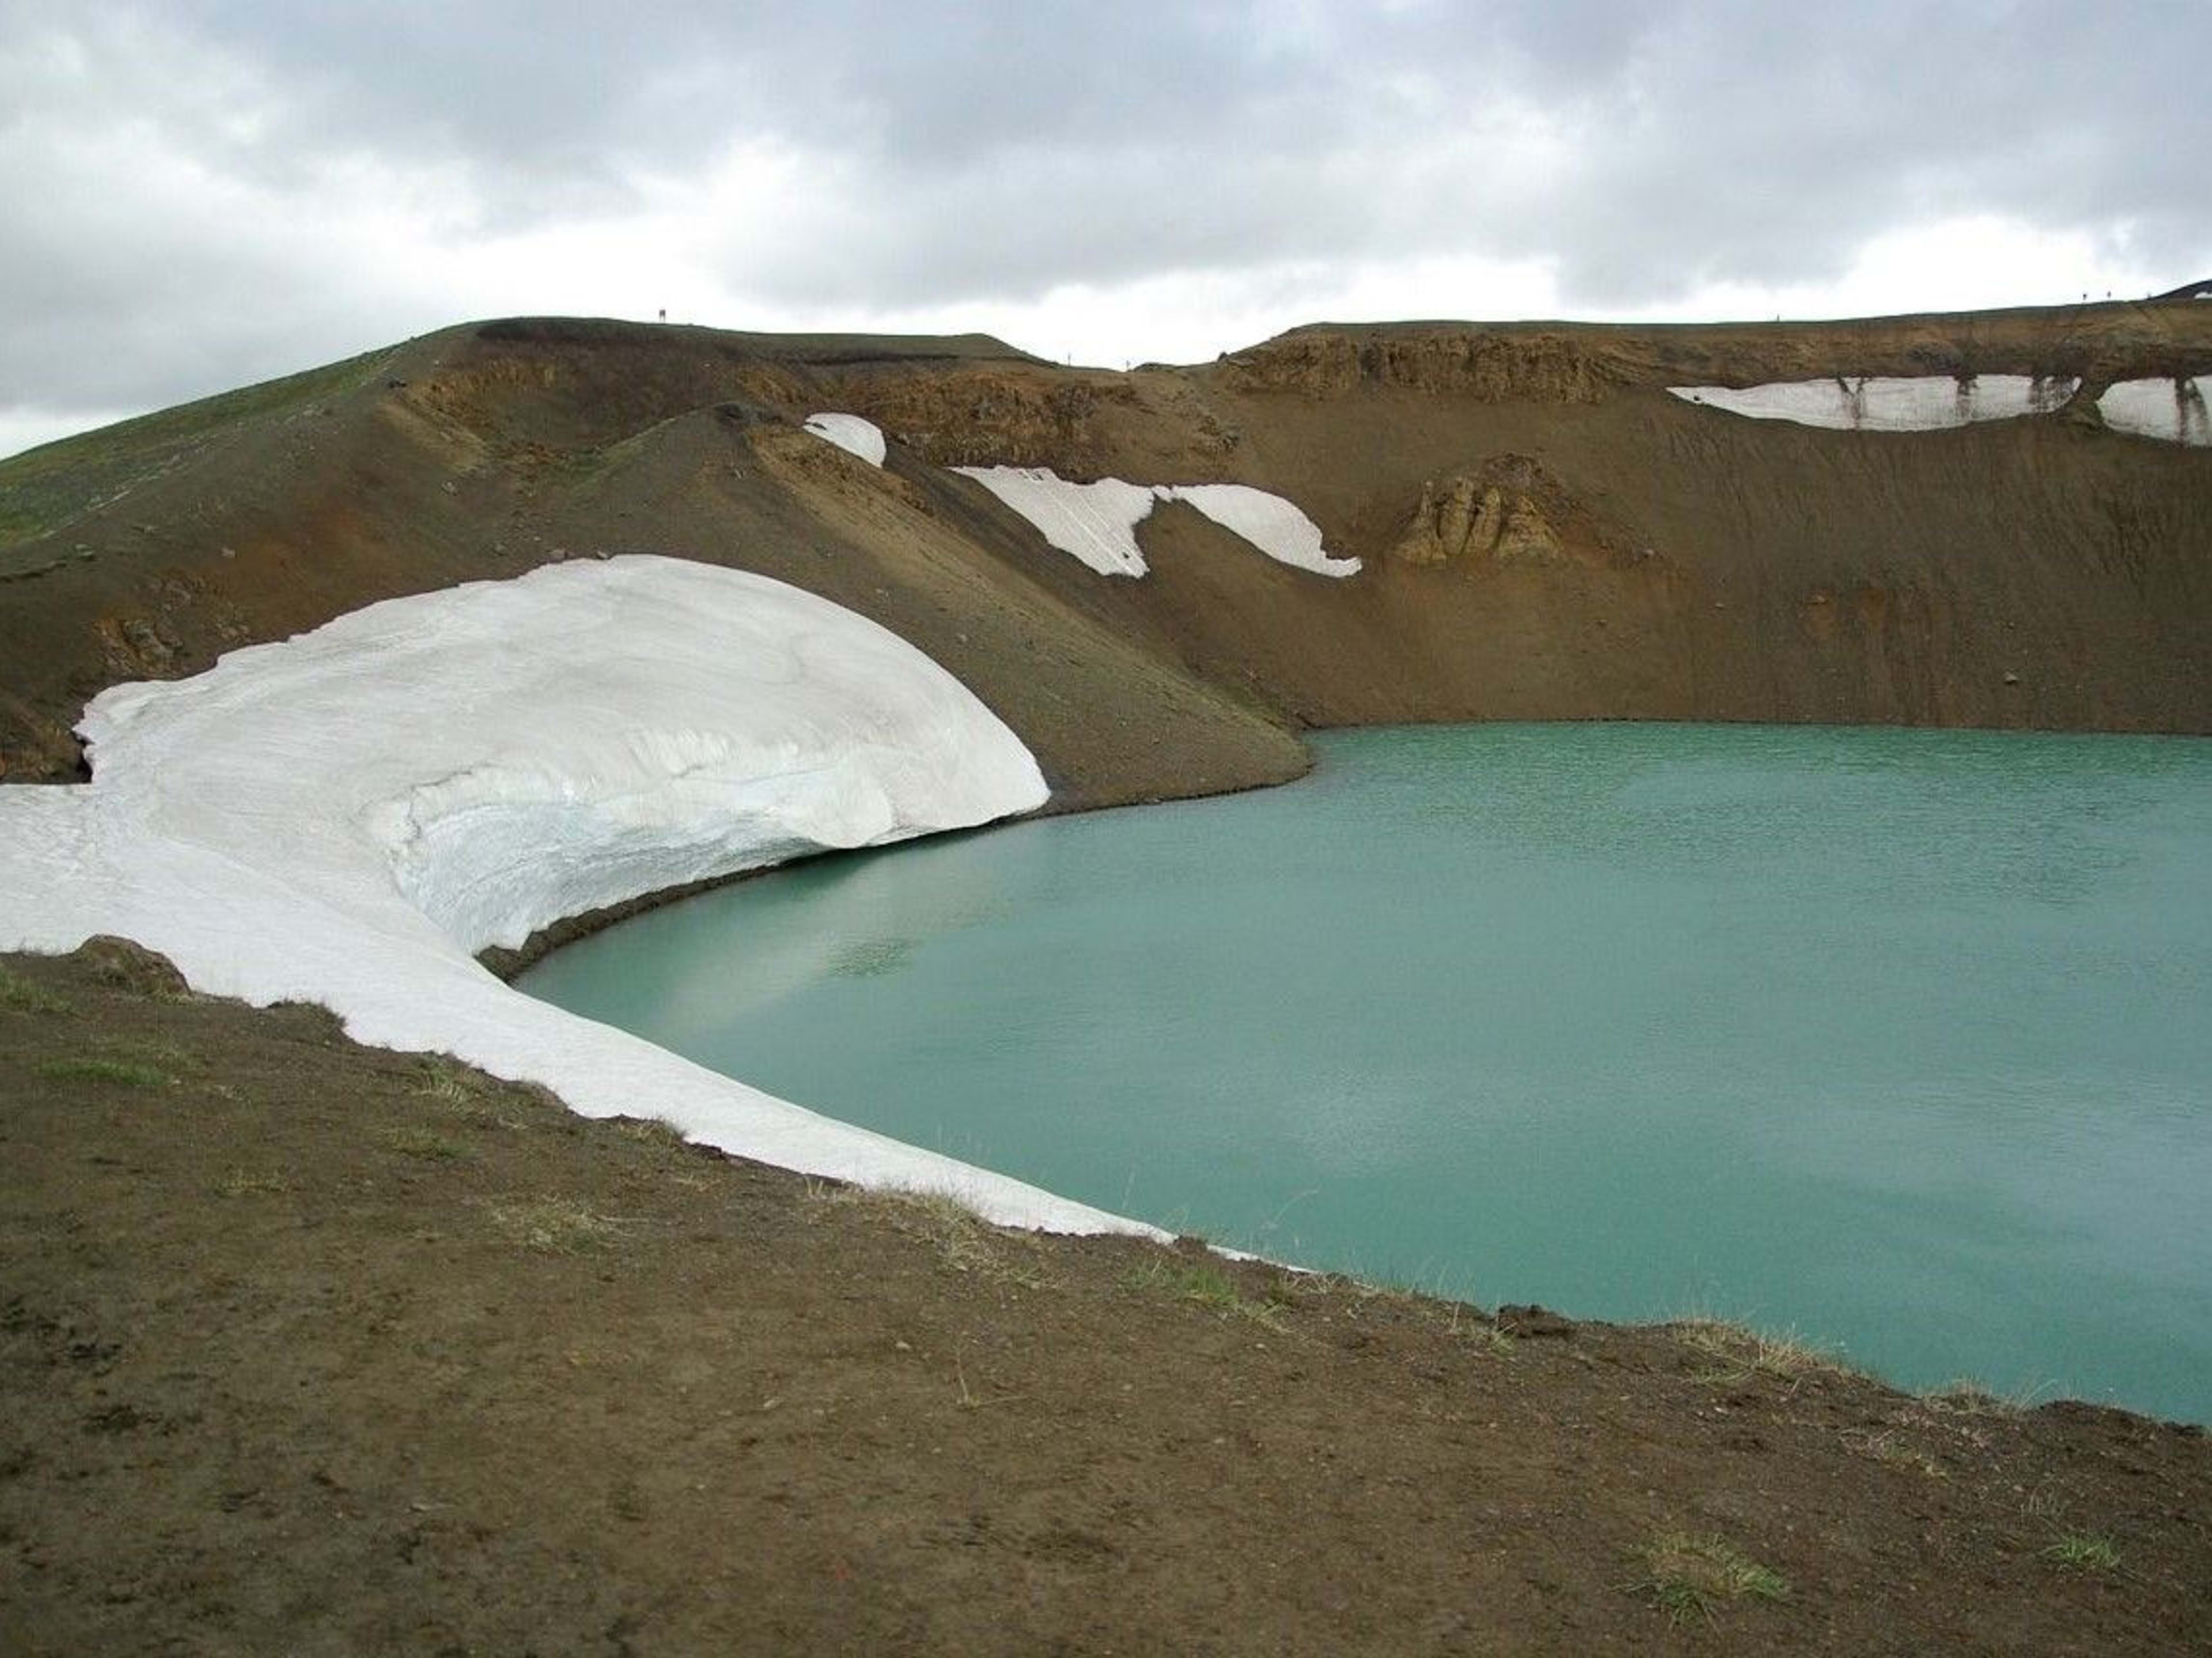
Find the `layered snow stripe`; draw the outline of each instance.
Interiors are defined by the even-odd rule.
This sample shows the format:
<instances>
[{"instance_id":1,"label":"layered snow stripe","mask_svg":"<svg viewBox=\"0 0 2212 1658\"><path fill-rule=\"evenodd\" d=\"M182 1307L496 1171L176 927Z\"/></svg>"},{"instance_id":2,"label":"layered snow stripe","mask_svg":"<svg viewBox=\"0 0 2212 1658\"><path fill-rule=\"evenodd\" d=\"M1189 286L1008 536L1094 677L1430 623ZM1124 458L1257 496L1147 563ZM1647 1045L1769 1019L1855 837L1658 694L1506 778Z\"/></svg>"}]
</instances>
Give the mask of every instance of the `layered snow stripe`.
<instances>
[{"instance_id":1,"label":"layered snow stripe","mask_svg":"<svg viewBox=\"0 0 2212 1658\"><path fill-rule=\"evenodd\" d=\"M1151 513L1156 499L1154 489L1110 478L1087 484L1062 480L1049 469L1001 467L957 467L951 470L978 481L1003 503L1036 528L1049 545L1071 555L1101 574L1141 577L1147 567L1135 538L1135 526Z\"/></svg>"},{"instance_id":2,"label":"layered snow stripe","mask_svg":"<svg viewBox=\"0 0 2212 1658\"><path fill-rule=\"evenodd\" d=\"M1086 484L1062 479L1050 469L995 466L951 468L981 483L998 499L1035 527L1052 547L1069 554L1101 574L1140 577L1148 571L1134 531L1159 501L1182 501L1279 562L1320 574L1341 578L1358 572L1360 560L1333 556L1324 550L1321 531L1300 508L1281 497L1249 486L1228 484L1144 486L1109 478ZM830 411L809 416L804 429L874 465L882 466L887 450L884 434L875 423L859 415Z\"/></svg>"},{"instance_id":3,"label":"layered snow stripe","mask_svg":"<svg viewBox=\"0 0 2212 1658\"><path fill-rule=\"evenodd\" d=\"M1905 431L1942 429L1977 422L2055 411L2071 397L2079 382L2068 379L1987 374L1963 381L1949 376L1836 378L1771 384L1738 389L1716 386L1669 387L1674 396L1753 418L1781 420L1827 429Z\"/></svg>"},{"instance_id":4,"label":"layered snow stripe","mask_svg":"<svg viewBox=\"0 0 2212 1658\"><path fill-rule=\"evenodd\" d=\"M2116 430L2203 447L2212 446L2212 418L2208 418L2208 399L2212 399L2212 374L2172 380L2141 380L2116 383L2099 398L2099 410L2106 424Z\"/></svg>"},{"instance_id":5,"label":"layered snow stripe","mask_svg":"<svg viewBox=\"0 0 2212 1658\"><path fill-rule=\"evenodd\" d=\"M1285 498L1248 486L1234 484L1158 485L1155 492L1159 500L1184 501L1215 523L1245 539L1271 558L1294 568L1331 577L1345 577L1359 572L1362 562L1355 557L1336 557L1325 551L1321 531L1303 511Z\"/></svg>"},{"instance_id":6,"label":"layered snow stripe","mask_svg":"<svg viewBox=\"0 0 2212 1658\"><path fill-rule=\"evenodd\" d=\"M819 849L868 846L985 821L1042 804L1047 786L1021 742L952 677L895 635L830 603L765 578L679 561L628 556L378 604L285 642L238 651L194 679L112 687L85 714L94 780L79 787L0 786L0 947L62 952L102 932L131 937L173 957L195 988L263 1004L293 998L329 1005L360 1041L404 1050L452 1052L503 1078L544 1083L586 1114L657 1114L730 1151L834 1177L953 1191L997 1220L1059 1230L1144 1229L1018 1182L822 1117L511 990L472 959L486 944L514 944L556 916Z\"/></svg>"},{"instance_id":7,"label":"layered snow stripe","mask_svg":"<svg viewBox=\"0 0 2212 1658\"><path fill-rule=\"evenodd\" d=\"M1963 380L1951 376L1833 378L1732 388L1713 386L1668 387L1673 396L1750 418L1779 420L1825 429L1904 432L1947 429L1977 422L2054 413L2075 394L2080 381L2064 377L1983 375ZM2212 376L2142 380L2115 383L2099 397L2099 412L2113 429L2197 446L2212 445L2206 412Z\"/></svg>"},{"instance_id":8,"label":"layered snow stripe","mask_svg":"<svg viewBox=\"0 0 2212 1658\"><path fill-rule=\"evenodd\" d=\"M951 469L975 480L1038 531L1049 545L1073 556L1101 574L1142 577L1148 570L1135 531L1159 501L1182 501L1275 561L1316 574L1340 578L1358 573L1362 562L1327 553L1320 530L1300 508L1280 496L1242 484L1138 485L1109 477L1090 484L1064 480L1050 469L998 466Z\"/></svg>"}]
</instances>

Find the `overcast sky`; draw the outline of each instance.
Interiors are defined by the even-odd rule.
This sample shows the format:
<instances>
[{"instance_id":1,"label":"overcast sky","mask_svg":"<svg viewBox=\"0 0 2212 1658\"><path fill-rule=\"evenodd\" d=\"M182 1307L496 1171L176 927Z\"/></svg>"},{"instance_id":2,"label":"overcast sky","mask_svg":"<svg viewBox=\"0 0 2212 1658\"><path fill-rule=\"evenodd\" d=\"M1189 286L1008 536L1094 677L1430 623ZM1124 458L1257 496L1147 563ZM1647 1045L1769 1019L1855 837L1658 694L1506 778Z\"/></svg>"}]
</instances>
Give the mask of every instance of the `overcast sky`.
<instances>
[{"instance_id":1,"label":"overcast sky","mask_svg":"<svg viewBox=\"0 0 2212 1658\"><path fill-rule=\"evenodd\" d=\"M527 313L612 315L770 330L988 331L1037 354L1094 364L1202 360L1301 322L1424 317L1663 319L1840 315L2136 295L2212 275L2212 6L2204 0L1529 0L1529 3L994 0L681 0L585 5L565 1L0 0L0 453L125 415L314 365L463 319Z\"/></svg>"}]
</instances>

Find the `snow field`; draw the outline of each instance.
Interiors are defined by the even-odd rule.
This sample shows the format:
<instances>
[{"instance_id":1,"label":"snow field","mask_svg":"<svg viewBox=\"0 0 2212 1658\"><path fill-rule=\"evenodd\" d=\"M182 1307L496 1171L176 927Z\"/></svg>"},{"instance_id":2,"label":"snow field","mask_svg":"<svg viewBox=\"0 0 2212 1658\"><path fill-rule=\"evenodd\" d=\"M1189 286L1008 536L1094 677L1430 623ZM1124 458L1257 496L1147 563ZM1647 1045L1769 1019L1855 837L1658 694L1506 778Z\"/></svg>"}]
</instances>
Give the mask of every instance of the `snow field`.
<instances>
[{"instance_id":1,"label":"snow field","mask_svg":"<svg viewBox=\"0 0 2212 1658\"><path fill-rule=\"evenodd\" d=\"M1148 568L1134 532L1158 501L1182 501L1276 562L1337 579L1358 573L1362 562L1327 554L1320 531L1301 509L1284 498L1249 486L1231 484L1140 486L1110 478L1087 484L1062 480L1051 469L997 466L951 468L984 485L1002 502L1033 525L1051 546L1072 555L1101 574L1142 577Z\"/></svg>"},{"instance_id":2,"label":"snow field","mask_svg":"<svg viewBox=\"0 0 2212 1658\"><path fill-rule=\"evenodd\" d=\"M1062 1230L1147 1230L1022 1184L813 1114L510 989L472 958L487 944L515 944L556 917L820 849L877 845L1034 808L1048 793L1027 749L956 679L896 636L829 602L763 577L679 561L637 556L544 567L517 579L384 601L286 641L236 651L193 679L110 688L85 713L94 781L80 786L0 786L0 948L65 952L95 933L120 933L171 957L196 989L263 1004L295 998L331 1006L358 1041L405 1051L448 1051L501 1077L544 1084L586 1115L659 1115L723 1150L832 1177L953 1192L996 1221Z\"/></svg>"},{"instance_id":3,"label":"snow field","mask_svg":"<svg viewBox=\"0 0 2212 1658\"><path fill-rule=\"evenodd\" d=\"M1148 572L1134 531L1160 500L1182 500L1279 562L1334 578L1357 574L1361 562L1335 557L1324 550L1321 531L1300 509L1279 496L1240 484L1139 486L1110 478L1087 484L1062 480L1049 469L995 466L951 468L984 484L997 498L1037 529L1048 544L1102 574L1140 577ZM804 429L878 467L884 463L887 446L882 429L861 416L822 411L807 418Z\"/></svg>"},{"instance_id":4,"label":"snow field","mask_svg":"<svg viewBox=\"0 0 2212 1658\"><path fill-rule=\"evenodd\" d=\"M1969 422L2054 411L2074 392L2076 381L2008 375L1984 375L1963 383L1950 376L1835 379L1771 384L1742 389L1708 386L1668 388L1674 396L1753 418L1779 419L1824 428L1904 431L1944 429Z\"/></svg>"},{"instance_id":5,"label":"snow field","mask_svg":"<svg viewBox=\"0 0 2212 1658\"><path fill-rule=\"evenodd\" d=\"M1337 579L1358 573L1362 564L1358 558L1340 558L1325 552L1321 531L1301 509L1282 497L1247 486L1234 484L1158 485L1155 492L1160 500L1185 501L1215 523L1245 539L1279 562Z\"/></svg>"},{"instance_id":6,"label":"snow field","mask_svg":"<svg viewBox=\"0 0 2212 1658\"><path fill-rule=\"evenodd\" d=\"M951 469L983 484L1003 503L1033 525L1051 546L1073 556L1100 574L1141 577L1148 568L1135 538L1135 527L1152 510L1155 498L1152 489L1110 478L1087 484L1062 481L1051 470L994 466Z\"/></svg>"},{"instance_id":7,"label":"snow field","mask_svg":"<svg viewBox=\"0 0 2212 1658\"><path fill-rule=\"evenodd\" d=\"M860 416L844 413L825 412L812 415L804 422L804 429L847 451L870 465L881 468L886 454L886 442L880 428Z\"/></svg>"},{"instance_id":8,"label":"snow field","mask_svg":"<svg viewBox=\"0 0 2212 1658\"><path fill-rule=\"evenodd\" d=\"M2099 400L2099 410L2108 426L2118 430L2200 447L2212 446L2212 420L2208 420L2208 399L2212 399L2212 375L2200 375L2192 379L2134 380L2115 384Z\"/></svg>"},{"instance_id":9,"label":"snow field","mask_svg":"<svg viewBox=\"0 0 2212 1658\"><path fill-rule=\"evenodd\" d=\"M1825 429L1892 431L1942 430L1976 422L2056 412L2073 395L2080 382L2071 379L1983 374L1964 383L1950 376L1834 379L1770 384L1747 388L1689 386L1668 388L1677 398L1753 418L1783 420ZM2100 397L2098 409L2108 425L2118 430L2200 447L2212 444L2206 413L2212 375L2190 380L2140 380L2114 384Z\"/></svg>"}]
</instances>

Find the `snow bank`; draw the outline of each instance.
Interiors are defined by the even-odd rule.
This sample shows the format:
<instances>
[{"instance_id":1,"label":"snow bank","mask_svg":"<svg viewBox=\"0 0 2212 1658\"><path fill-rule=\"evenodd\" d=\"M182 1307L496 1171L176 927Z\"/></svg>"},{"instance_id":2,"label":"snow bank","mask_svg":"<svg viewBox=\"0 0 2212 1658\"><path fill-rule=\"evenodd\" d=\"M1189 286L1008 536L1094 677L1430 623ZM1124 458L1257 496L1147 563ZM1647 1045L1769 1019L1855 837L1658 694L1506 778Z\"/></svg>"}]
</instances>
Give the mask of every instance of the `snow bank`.
<instances>
[{"instance_id":1,"label":"snow bank","mask_svg":"<svg viewBox=\"0 0 2212 1658\"><path fill-rule=\"evenodd\" d=\"M1072 555L1101 574L1140 577L1148 571L1134 531L1159 500L1181 500L1279 562L1320 574L1344 578L1361 569L1359 559L1334 557L1323 550L1322 533L1303 511L1284 498L1248 486L1230 484L1139 486L1110 478L1087 484L1065 481L1048 468L957 467L951 470L976 480L1039 531L1049 545Z\"/></svg>"},{"instance_id":2,"label":"snow bank","mask_svg":"<svg viewBox=\"0 0 2212 1658\"><path fill-rule=\"evenodd\" d=\"M1278 562L1324 575L1341 577L1358 573L1362 564L1358 558L1340 558L1325 552L1321 531L1300 508L1283 498L1243 484L1158 486L1158 499L1183 501L1219 525L1236 533Z\"/></svg>"},{"instance_id":3,"label":"snow bank","mask_svg":"<svg viewBox=\"0 0 2212 1658\"><path fill-rule=\"evenodd\" d=\"M2118 383L2107 389L2099 400L2099 410L2108 426L2120 431L2198 446L2212 446L2212 421L2208 421L2208 398L2212 398L2212 374L2190 378L2142 380Z\"/></svg>"},{"instance_id":4,"label":"snow bank","mask_svg":"<svg viewBox=\"0 0 2212 1658\"><path fill-rule=\"evenodd\" d=\"M1048 469L955 467L953 471L976 480L1036 529L1051 546L1073 556L1102 575L1143 576L1147 568L1135 538L1135 526L1151 512L1155 498L1152 489L1110 478L1087 484L1064 481Z\"/></svg>"},{"instance_id":5,"label":"snow bank","mask_svg":"<svg viewBox=\"0 0 2212 1658\"><path fill-rule=\"evenodd\" d=\"M1950 376L1832 378L1735 389L1714 386L1669 387L1674 396L1753 418L1778 419L1827 429L1905 431L1945 429L1972 422L2055 411L2072 395L2079 382L2072 379L1984 374L1964 381Z\"/></svg>"},{"instance_id":6,"label":"snow bank","mask_svg":"<svg viewBox=\"0 0 2212 1658\"><path fill-rule=\"evenodd\" d=\"M843 449L874 466L882 466L886 452L886 442L880 428L862 416L845 413L826 412L811 415L803 424L805 430Z\"/></svg>"},{"instance_id":7,"label":"snow bank","mask_svg":"<svg viewBox=\"0 0 2212 1658\"><path fill-rule=\"evenodd\" d=\"M1668 387L1675 397L1753 418L1783 420L1826 429L1905 431L1942 429L1975 422L2055 412L2073 395L2080 382L2072 378L1984 375L1964 382L1951 377L1873 377L1778 383L1739 389L1713 386ZM2194 378L2141 380L2116 383L2099 398L2099 410L2107 425L2117 430L2197 446L2212 446L2212 422L2207 422L2208 397L2212 397L2212 375Z\"/></svg>"},{"instance_id":8,"label":"snow bank","mask_svg":"<svg viewBox=\"0 0 2212 1658\"><path fill-rule=\"evenodd\" d=\"M897 637L826 601L762 577L672 560L634 556L545 567L519 579L380 603L285 642L237 651L194 679L112 687L86 711L94 780L76 787L0 786L0 947L64 952L96 932L121 933L172 957L196 989L264 1003L295 998L331 1005L360 1041L402 1050L450 1051L503 1078L542 1082L586 1114L656 1114L727 1151L831 1177L954 1191L997 1220L1059 1230L1129 1229L1131 1223L806 1111L509 989L471 958L484 944L514 944L558 915L822 848L876 845L1037 806L1048 790L1020 741L953 677Z\"/></svg>"}]
</instances>

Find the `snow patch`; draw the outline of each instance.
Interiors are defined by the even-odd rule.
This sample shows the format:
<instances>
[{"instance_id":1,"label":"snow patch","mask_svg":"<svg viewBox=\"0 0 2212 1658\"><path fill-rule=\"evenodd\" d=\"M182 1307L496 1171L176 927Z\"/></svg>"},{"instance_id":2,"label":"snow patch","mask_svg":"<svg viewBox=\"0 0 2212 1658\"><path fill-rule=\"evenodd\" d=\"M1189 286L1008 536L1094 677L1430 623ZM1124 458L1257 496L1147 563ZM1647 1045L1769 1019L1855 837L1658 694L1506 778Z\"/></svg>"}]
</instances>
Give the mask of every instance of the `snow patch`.
<instances>
[{"instance_id":1,"label":"snow patch","mask_svg":"<svg viewBox=\"0 0 2212 1658\"><path fill-rule=\"evenodd\" d=\"M1146 574L1147 566L1135 540L1135 527L1152 510L1155 497L1152 489L1110 478L1087 484L1062 480L1048 469L996 466L951 468L984 485L1002 502L1036 527L1051 546L1073 556L1100 574L1139 577Z\"/></svg>"},{"instance_id":2,"label":"snow patch","mask_svg":"<svg viewBox=\"0 0 2212 1658\"><path fill-rule=\"evenodd\" d=\"M1690 386L1668 388L1673 396L1752 418L1777 419L1826 429L1905 431L1945 429L1976 422L2057 412L2081 384L2075 378L1984 375L1965 380L1946 377L1869 377L1775 383L1745 388ZM2196 446L2212 446L2212 422L2208 422L2208 398L2212 398L2212 374L2191 378L2137 380L2113 384L2099 398L2100 413L2112 429Z\"/></svg>"},{"instance_id":3,"label":"snow patch","mask_svg":"<svg viewBox=\"0 0 2212 1658\"><path fill-rule=\"evenodd\" d=\"M1242 484L1159 485L1155 491L1159 499L1185 501L1220 526L1236 533L1278 562L1321 574L1342 578L1357 573L1362 566L1358 558L1340 558L1325 552L1321 531L1301 509L1280 496Z\"/></svg>"},{"instance_id":4,"label":"snow patch","mask_svg":"<svg viewBox=\"0 0 2212 1658\"><path fill-rule=\"evenodd\" d=\"M2072 395L2079 382L2070 378L1992 374L1961 380L1951 376L1837 378L1765 385L1741 389L1714 386L1668 387L1674 397L1753 418L1782 420L1826 429L1897 431L1948 429L1973 422L2057 411Z\"/></svg>"},{"instance_id":5,"label":"snow patch","mask_svg":"<svg viewBox=\"0 0 2212 1658\"><path fill-rule=\"evenodd\" d=\"M1182 501L1276 561L1312 573L1340 578L1358 573L1362 562L1327 554L1319 528L1293 502L1244 484L1139 486L1109 478L1086 484L1063 480L1049 469L996 466L951 469L976 480L1039 531L1049 545L1072 555L1101 574L1140 577L1148 570L1134 532L1158 501Z\"/></svg>"},{"instance_id":6,"label":"snow patch","mask_svg":"<svg viewBox=\"0 0 2212 1658\"><path fill-rule=\"evenodd\" d=\"M329 1005L359 1041L401 1050L451 1052L501 1077L544 1084L586 1114L664 1114L696 1139L763 1161L842 1179L952 1191L997 1221L1066 1230L1151 1230L805 1110L510 989L472 959L485 944L514 944L557 916L818 849L877 845L1034 808L1048 792L1027 749L957 680L904 641L829 602L763 577L670 559L628 556L544 567L520 578L378 603L283 643L243 648L187 681L115 686L94 701L82 722L95 773L84 786L0 786L0 948L64 952L97 932L122 934L170 956L197 989L263 1004L292 998Z\"/></svg>"},{"instance_id":7,"label":"snow patch","mask_svg":"<svg viewBox=\"0 0 2212 1658\"><path fill-rule=\"evenodd\" d=\"M872 465L882 467L886 453L886 442L881 428L862 416L846 413L823 412L812 415L803 424L805 430L851 453Z\"/></svg>"},{"instance_id":8,"label":"snow patch","mask_svg":"<svg viewBox=\"0 0 2212 1658\"><path fill-rule=\"evenodd\" d=\"M2099 411L2112 429L2194 446L2212 446L2212 420L2208 420L2208 398L2212 398L2212 374L2187 378L2139 380L2117 383L2106 390L2099 400Z\"/></svg>"}]
</instances>

